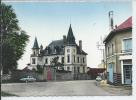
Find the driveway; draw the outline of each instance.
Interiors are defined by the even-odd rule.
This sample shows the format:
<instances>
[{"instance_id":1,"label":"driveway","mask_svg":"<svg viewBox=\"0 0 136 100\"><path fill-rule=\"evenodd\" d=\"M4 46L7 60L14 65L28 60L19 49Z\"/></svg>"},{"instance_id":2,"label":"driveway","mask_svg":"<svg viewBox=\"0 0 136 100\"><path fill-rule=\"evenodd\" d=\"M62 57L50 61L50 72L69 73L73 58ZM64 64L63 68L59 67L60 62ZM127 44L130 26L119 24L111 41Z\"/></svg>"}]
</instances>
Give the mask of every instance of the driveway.
<instances>
[{"instance_id":1,"label":"driveway","mask_svg":"<svg viewBox=\"0 0 136 100\"><path fill-rule=\"evenodd\" d=\"M2 91L9 93L14 94L18 96L110 96L115 95L117 94L111 93L109 92L104 89L103 89L100 87L95 85L95 81L93 80L79 80L75 81L68 81L52 82L42 82L26 83L16 83L2 84Z\"/></svg>"}]
</instances>

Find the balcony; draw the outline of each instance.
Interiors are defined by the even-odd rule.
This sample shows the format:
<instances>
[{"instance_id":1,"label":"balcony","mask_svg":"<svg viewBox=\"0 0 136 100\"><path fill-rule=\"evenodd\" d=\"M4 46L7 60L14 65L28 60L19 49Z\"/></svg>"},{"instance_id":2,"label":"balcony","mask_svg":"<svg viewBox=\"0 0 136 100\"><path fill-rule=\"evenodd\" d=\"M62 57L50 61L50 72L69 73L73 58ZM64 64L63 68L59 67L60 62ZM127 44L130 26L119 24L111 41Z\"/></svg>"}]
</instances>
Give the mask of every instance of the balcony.
<instances>
[{"instance_id":1,"label":"balcony","mask_svg":"<svg viewBox=\"0 0 136 100\"><path fill-rule=\"evenodd\" d=\"M132 49L129 49L125 50L121 50L121 53L124 54L130 54L131 56L132 52Z\"/></svg>"},{"instance_id":2,"label":"balcony","mask_svg":"<svg viewBox=\"0 0 136 100\"><path fill-rule=\"evenodd\" d=\"M121 50L121 53L119 57L119 60L125 60L132 59L132 49L127 49L129 50Z\"/></svg>"}]
</instances>

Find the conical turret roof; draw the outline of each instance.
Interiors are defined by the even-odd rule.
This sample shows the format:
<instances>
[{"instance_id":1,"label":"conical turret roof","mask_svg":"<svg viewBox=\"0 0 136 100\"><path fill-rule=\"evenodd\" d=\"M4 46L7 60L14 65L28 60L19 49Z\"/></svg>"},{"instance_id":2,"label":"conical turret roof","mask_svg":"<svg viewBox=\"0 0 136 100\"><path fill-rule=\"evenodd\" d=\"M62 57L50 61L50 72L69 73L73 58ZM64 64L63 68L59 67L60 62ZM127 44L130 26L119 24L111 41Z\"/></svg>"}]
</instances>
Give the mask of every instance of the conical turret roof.
<instances>
[{"instance_id":1,"label":"conical turret roof","mask_svg":"<svg viewBox=\"0 0 136 100\"><path fill-rule=\"evenodd\" d=\"M32 49L39 49L39 45L38 44L36 36L35 39L34 44Z\"/></svg>"},{"instance_id":2,"label":"conical turret roof","mask_svg":"<svg viewBox=\"0 0 136 100\"><path fill-rule=\"evenodd\" d=\"M75 37L74 37L71 25L71 23L69 29L67 36L67 44L70 45L75 45L76 44L75 41Z\"/></svg>"}]
</instances>

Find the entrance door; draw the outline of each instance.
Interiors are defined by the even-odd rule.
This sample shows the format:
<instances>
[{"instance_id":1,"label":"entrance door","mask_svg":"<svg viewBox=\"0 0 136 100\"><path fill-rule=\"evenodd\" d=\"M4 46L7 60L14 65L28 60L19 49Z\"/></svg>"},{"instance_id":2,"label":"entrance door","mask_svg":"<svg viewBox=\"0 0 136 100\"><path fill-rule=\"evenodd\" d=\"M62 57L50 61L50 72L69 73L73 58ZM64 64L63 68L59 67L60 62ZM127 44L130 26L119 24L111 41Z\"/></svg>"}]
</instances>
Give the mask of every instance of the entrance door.
<instances>
[{"instance_id":1,"label":"entrance door","mask_svg":"<svg viewBox=\"0 0 136 100\"><path fill-rule=\"evenodd\" d=\"M109 81L113 83L113 64L109 64Z\"/></svg>"},{"instance_id":2,"label":"entrance door","mask_svg":"<svg viewBox=\"0 0 136 100\"><path fill-rule=\"evenodd\" d=\"M132 65L123 65L124 71L124 83L127 84L131 84L132 82Z\"/></svg>"}]
</instances>

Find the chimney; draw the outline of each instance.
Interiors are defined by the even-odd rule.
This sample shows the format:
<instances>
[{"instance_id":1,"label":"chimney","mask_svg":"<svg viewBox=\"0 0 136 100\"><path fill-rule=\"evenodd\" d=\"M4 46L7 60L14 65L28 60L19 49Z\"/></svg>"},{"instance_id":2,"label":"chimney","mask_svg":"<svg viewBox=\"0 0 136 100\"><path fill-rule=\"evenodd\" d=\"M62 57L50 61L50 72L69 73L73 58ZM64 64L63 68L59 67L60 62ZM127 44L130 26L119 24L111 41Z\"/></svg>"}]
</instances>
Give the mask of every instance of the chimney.
<instances>
[{"instance_id":1,"label":"chimney","mask_svg":"<svg viewBox=\"0 0 136 100\"><path fill-rule=\"evenodd\" d=\"M67 41L66 39L66 35L63 35L63 40L65 46Z\"/></svg>"},{"instance_id":2,"label":"chimney","mask_svg":"<svg viewBox=\"0 0 136 100\"><path fill-rule=\"evenodd\" d=\"M109 11L109 31L112 31L114 29L113 20L113 11Z\"/></svg>"},{"instance_id":3,"label":"chimney","mask_svg":"<svg viewBox=\"0 0 136 100\"><path fill-rule=\"evenodd\" d=\"M43 50L43 47L41 43L40 50Z\"/></svg>"},{"instance_id":4,"label":"chimney","mask_svg":"<svg viewBox=\"0 0 136 100\"><path fill-rule=\"evenodd\" d=\"M79 47L81 51L82 49L82 40L79 40Z\"/></svg>"}]
</instances>

